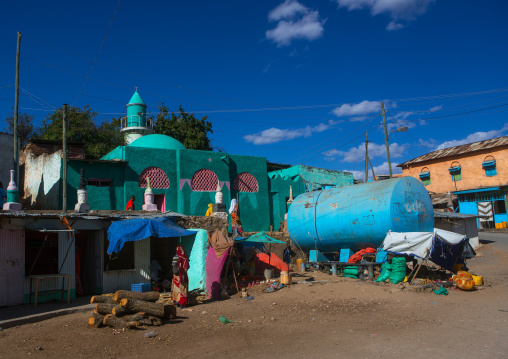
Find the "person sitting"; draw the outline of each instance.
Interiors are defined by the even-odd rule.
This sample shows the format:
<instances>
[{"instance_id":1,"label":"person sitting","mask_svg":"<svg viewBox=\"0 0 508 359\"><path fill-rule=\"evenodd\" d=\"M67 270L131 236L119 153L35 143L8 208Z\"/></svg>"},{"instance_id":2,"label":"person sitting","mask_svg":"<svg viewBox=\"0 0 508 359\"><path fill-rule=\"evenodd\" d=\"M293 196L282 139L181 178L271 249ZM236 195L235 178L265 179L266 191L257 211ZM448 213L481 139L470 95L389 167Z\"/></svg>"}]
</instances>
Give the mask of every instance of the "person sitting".
<instances>
[{"instance_id":1,"label":"person sitting","mask_svg":"<svg viewBox=\"0 0 508 359\"><path fill-rule=\"evenodd\" d=\"M135 196L133 195L131 195L130 198L131 199L127 202L126 211L131 211L135 210L134 207Z\"/></svg>"}]
</instances>

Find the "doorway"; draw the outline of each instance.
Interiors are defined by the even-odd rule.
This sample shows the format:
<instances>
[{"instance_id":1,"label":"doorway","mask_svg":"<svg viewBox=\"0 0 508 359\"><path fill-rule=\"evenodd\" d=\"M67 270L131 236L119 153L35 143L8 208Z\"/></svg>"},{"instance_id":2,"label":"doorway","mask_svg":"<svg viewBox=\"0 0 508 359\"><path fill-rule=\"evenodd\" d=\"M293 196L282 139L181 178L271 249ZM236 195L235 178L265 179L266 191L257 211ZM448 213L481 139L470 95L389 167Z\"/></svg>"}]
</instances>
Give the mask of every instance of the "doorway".
<instances>
[{"instance_id":1,"label":"doorway","mask_svg":"<svg viewBox=\"0 0 508 359\"><path fill-rule=\"evenodd\" d=\"M75 281L76 295L81 296L93 294L102 294L102 275L101 266L102 262L101 257L102 254L100 242L100 231L77 231L75 241Z\"/></svg>"},{"instance_id":2,"label":"doorway","mask_svg":"<svg viewBox=\"0 0 508 359\"><path fill-rule=\"evenodd\" d=\"M157 210L161 212L165 212L166 211L165 204L165 195L163 194L155 194L155 203L157 206Z\"/></svg>"}]
</instances>

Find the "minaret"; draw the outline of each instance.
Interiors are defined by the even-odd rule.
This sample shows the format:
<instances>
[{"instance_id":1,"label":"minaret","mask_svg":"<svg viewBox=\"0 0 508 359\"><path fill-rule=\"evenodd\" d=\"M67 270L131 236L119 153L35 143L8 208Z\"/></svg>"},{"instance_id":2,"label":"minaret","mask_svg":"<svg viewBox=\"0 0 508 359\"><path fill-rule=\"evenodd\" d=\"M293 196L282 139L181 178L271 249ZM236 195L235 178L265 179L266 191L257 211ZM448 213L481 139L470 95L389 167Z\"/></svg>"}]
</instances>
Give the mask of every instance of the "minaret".
<instances>
[{"instance_id":1,"label":"minaret","mask_svg":"<svg viewBox=\"0 0 508 359\"><path fill-rule=\"evenodd\" d=\"M127 110L127 116L122 119L121 131L124 135L126 145L128 145L137 139L145 135L153 134L152 121L146 118L146 110L147 106L144 102L136 89L136 90L129 102L126 106Z\"/></svg>"}]
</instances>

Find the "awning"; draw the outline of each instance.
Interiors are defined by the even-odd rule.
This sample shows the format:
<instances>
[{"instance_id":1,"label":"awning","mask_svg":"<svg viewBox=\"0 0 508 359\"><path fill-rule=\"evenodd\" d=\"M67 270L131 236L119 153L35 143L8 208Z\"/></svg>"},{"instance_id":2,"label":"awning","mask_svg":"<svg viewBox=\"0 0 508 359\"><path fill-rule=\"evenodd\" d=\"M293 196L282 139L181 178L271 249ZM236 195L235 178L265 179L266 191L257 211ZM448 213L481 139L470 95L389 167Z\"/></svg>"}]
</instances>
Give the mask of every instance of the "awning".
<instances>
[{"instance_id":1,"label":"awning","mask_svg":"<svg viewBox=\"0 0 508 359\"><path fill-rule=\"evenodd\" d=\"M268 243L276 243L283 244L287 243L270 237L263 231L249 237L239 237L235 238L235 241L242 242L249 242Z\"/></svg>"},{"instance_id":2,"label":"awning","mask_svg":"<svg viewBox=\"0 0 508 359\"><path fill-rule=\"evenodd\" d=\"M119 252L122 248L125 242L141 240L152 236L160 238L173 237L180 237L195 234L195 231L187 230L178 226L169 218L153 218L149 219L145 218L135 218L113 222L108 231L108 236L109 244L107 252L110 254L114 252Z\"/></svg>"}]
</instances>

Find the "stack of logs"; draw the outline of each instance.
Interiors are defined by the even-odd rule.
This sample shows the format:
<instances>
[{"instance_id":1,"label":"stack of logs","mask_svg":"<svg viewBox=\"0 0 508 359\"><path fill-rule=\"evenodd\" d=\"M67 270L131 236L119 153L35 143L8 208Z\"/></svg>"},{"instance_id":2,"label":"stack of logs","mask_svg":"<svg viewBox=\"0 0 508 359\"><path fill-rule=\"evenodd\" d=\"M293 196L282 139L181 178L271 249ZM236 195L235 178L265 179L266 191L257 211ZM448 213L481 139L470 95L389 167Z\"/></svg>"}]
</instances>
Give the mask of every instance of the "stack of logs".
<instances>
[{"instance_id":1,"label":"stack of logs","mask_svg":"<svg viewBox=\"0 0 508 359\"><path fill-rule=\"evenodd\" d=\"M120 290L113 294L108 294L97 296L93 296L90 301L92 304L96 303L96 307L88 321L89 325L96 328L107 326L117 329L131 328L143 325L154 326L162 325L162 319L172 319L176 318L176 307L172 304L155 303L159 300L160 293L155 291L149 292L135 292Z\"/></svg>"}]
</instances>

